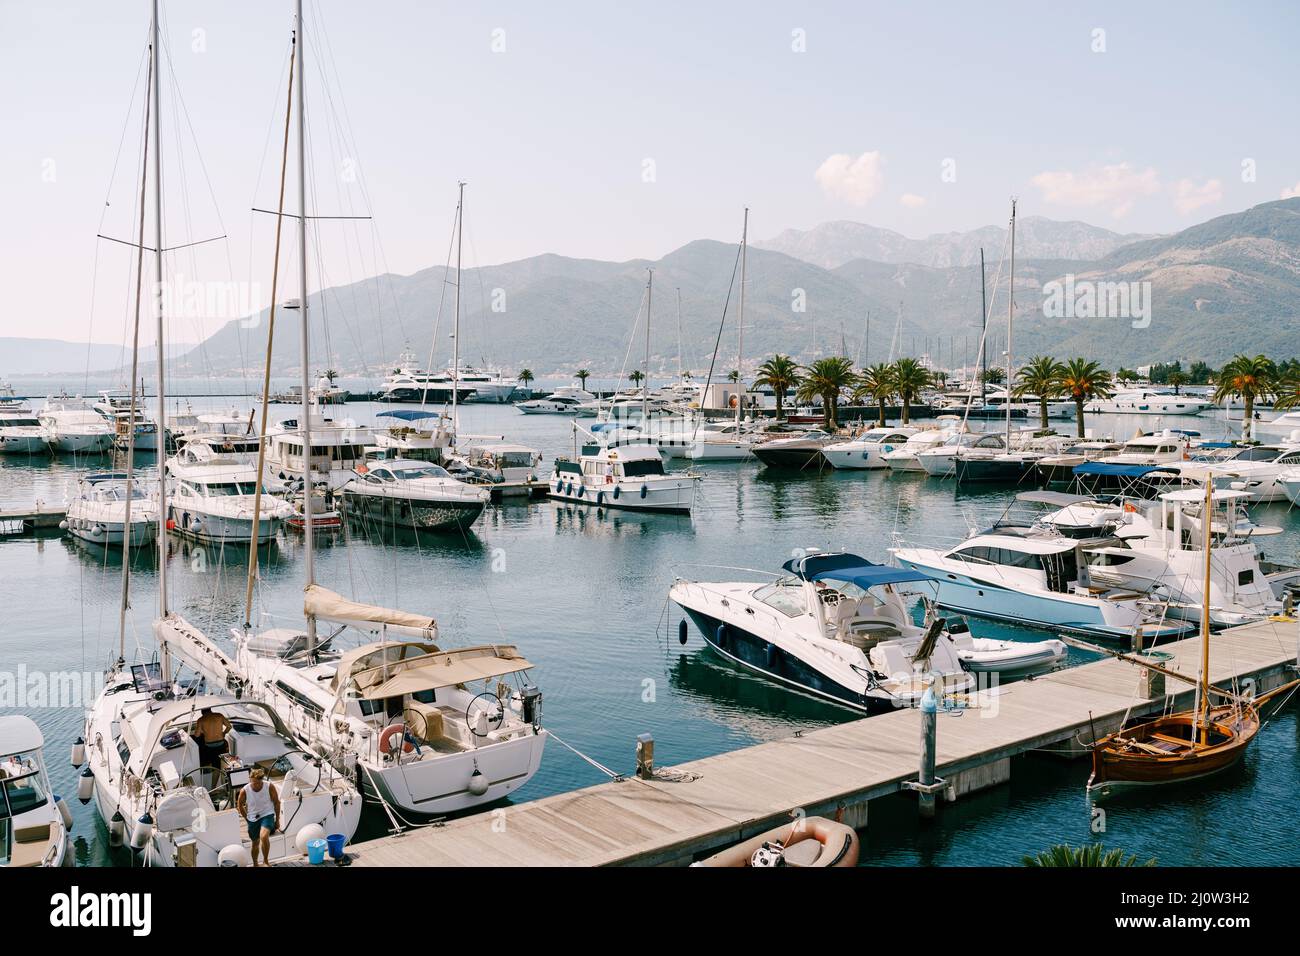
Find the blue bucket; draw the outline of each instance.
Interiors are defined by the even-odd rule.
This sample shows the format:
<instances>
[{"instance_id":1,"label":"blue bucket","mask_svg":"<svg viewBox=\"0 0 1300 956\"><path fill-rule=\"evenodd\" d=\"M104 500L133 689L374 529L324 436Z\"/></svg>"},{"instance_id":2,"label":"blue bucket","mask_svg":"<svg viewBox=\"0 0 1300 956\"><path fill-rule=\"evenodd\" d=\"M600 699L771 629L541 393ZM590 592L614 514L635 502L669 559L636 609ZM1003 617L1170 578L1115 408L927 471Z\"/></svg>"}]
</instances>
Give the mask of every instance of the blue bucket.
<instances>
[{"instance_id":1,"label":"blue bucket","mask_svg":"<svg viewBox=\"0 0 1300 956\"><path fill-rule=\"evenodd\" d=\"M309 862L312 864L319 864L324 862L327 845L326 841L318 838L308 842L307 847Z\"/></svg>"},{"instance_id":2,"label":"blue bucket","mask_svg":"<svg viewBox=\"0 0 1300 956\"><path fill-rule=\"evenodd\" d=\"M343 855L344 848L346 841L346 836L342 834L329 834L327 838L329 854L333 859L340 859Z\"/></svg>"}]
</instances>

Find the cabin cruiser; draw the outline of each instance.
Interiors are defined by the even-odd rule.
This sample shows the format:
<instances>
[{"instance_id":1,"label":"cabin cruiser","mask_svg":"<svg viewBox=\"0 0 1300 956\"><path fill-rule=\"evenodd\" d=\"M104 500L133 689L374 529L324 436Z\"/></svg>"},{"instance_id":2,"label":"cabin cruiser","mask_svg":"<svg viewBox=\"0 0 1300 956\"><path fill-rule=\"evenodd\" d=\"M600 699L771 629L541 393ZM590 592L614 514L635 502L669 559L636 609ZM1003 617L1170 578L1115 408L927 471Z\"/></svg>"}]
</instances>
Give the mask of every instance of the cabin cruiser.
<instances>
[{"instance_id":1,"label":"cabin cruiser","mask_svg":"<svg viewBox=\"0 0 1300 956\"><path fill-rule=\"evenodd\" d=\"M516 389L516 383L506 381L501 373L467 366L432 374L418 368L415 355L408 350L400 356L398 366L386 379L380 389L378 401L392 403L418 402L424 404L452 403L454 390L456 403L480 402L507 403Z\"/></svg>"},{"instance_id":2,"label":"cabin cruiser","mask_svg":"<svg viewBox=\"0 0 1300 956\"><path fill-rule=\"evenodd\" d=\"M419 409L384 411L376 415L386 427L378 428L374 431L373 440L382 458L416 459L441 465L451 448L455 435L454 422L444 412Z\"/></svg>"},{"instance_id":3,"label":"cabin cruiser","mask_svg":"<svg viewBox=\"0 0 1300 956\"><path fill-rule=\"evenodd\" d=\"M252 863L247 823L236 807L238 794L256 767L263 770L281 800L280 827L270 837L270 863L303 858L297 841L339 834L350 839L359 823L363 801L357 789L318 755L305 751L277 711L265 701L219 693L199 693L166 680L160 663L117 666L108 676L106 688L86 715L80 752L74 747L74 767L86 763L78 783L78 797L84 804L92 799L114 845L127 844L146 866L211 867ZM207 765L194 733L197 720L207 711L226 718L230 725L216 765ZM172 640L194 637L207 641L180 618L173 617L155 623L155 631L172 633ZM224 654L208 644L200 654L223 662Z\"/></svg>"},{"instance_id":4,"label":"cabin cruiser","mask_svg":"<svg viewBox=\"0 0 1300 956\"><path fill-rule=\"evenodd\" d=\"M666 473L660 451L652 445L629 445L612 448L590 444L583 446L581 454L576 461L562 457L556 459L548 496L552 499L604 508L673 513L690 513L699 476L688 473Z\"/></svg>"},{"instance_id":5,"label":"cabin cruiser","mask_svg":"<svg viewBox=\"0 0 1300 956\"><path fill-rule=\"evenodd\" d=\"M187 444L208 446L214 454L251 463L256 463L261 443L254 429L253 412L244 418L232 412L228 413L208 413L183 417L186 423L181 431L172 426L177 448L184 448Z\"/></svg>"},{"instance_id":6,"label":"cabin cruiser","mask_svg":"<svg viewBox=\"0 0 1300 956\"><path fill-rule=\"evenodd\" d=\"M814 552L784 563L787 574L767 583L740 581L717 583L676 578L668 594L698 628L707 643L722 656L765 677L861 712L915 705L928 686L931 674L940 676L945 694L970 692L976 682L964 670L944 621L935 617L924 626L913 625L898 585L927 581L929 576L878 564L845 552Z\"/></svg>"},{"instance_id":7,"label":"cabin cruiser","mask_svg":"<svg viewBox=\"0 0 1300 956\"><path fill-rule=\"evenodd\" d=\"M941 607L972 615L1125 640L1139 627L1150 638L1183 633L1188 625L1164 623L1159 602L1147 599L1146 589L1093 581L1084 552L1101 545L1108 539L1075 537L1038 523L1030 525L999 524L974 534L953 548L893 547L891 552L902 567L928 574L938 580L937 602Z\"/></svg>"},{"instance_id":8,"label":"cabin cruiser","mask_svg":"<svg viewBox=\"0 0 1300 956\"><path fill-rule=\"evenodd\" d=\"M887 467L883 456L904 446L907 441L922 430L910 427L902 428L872 427L851 440L828 444L821 449L822 455L831 466L838 469L878 469Z\"/></svg>"},{"instance_id":9,"label":"cabin cruiser","mask_svg":"<svg viewBox=\"0 0 1300 956\"><path fill-rule=\"evenodd\" d=\"M50 453L50 432L30 410L21 406L7 406L0 409L0 454L27 454Z\"/></svg>"},{"instance_id":10,"label":"cabin cruiser","mask_svg":"<svg viewBox=\"0 0 1300 956\"><path fill-rule=\"evenodd\" d=\"M132 431L134 431L134 448L138 451L157 452L159 445L157 423L147 418L143 411L145 397L142 390L133 396L131 389L108 389L99 391L99 400L92 406L113 428L117 447L125 450L132 441Z\"/></svg>"},{"instance_id":11,"label":"cabin cruiser","mask_svg":"<svg viewBox=\"0 0 1300 956\"><path fill-rule=\"evenodd\" d=\"M458 444L455 449L455 463L478 480L491 484L511 484L532 483L538 481L538 470L542 457L538 450L526 446L498 441L480 441L468 438L463 444Z\"/></svg>"},{"instance_id":12,"label":"cabin cruiser","mask_svg":"<svg viewBox=\"0 0 1300 956\"><path fill-rule=\"evenodd\" d=\"M1258 437L1264 437L1289 438L1294 435L1300 436L1300 410L1286 412L1271 420L1256 420L1251 425L1252 434Z\"/></svg>"},{"instance_id":13,"label":"cabin cruiser","mask_svg":"<svg viewBox=\"0 0 1300 956\"><path fill-rule=\"evenodd\" d=\"M752 448L753 454L764 466L774 469L818 472L827 465L821 450L837 440L834 436L821 429L811 429L791 435L763 441Z\"/></svg>"},{"instance_id":14,"label":"cabin cruiser","mask_svg":"<svg viewBox=\"0 0 1300 956\"><path fill-rule=\"evenodd\" d=\"M72 817L63 799L53 793L43 755L44 738L37 724L25 714L0 715L0 868L73 866L70 836Z\"/></svg>"},{"instance_id":15,"label":"cabin cruiser","mask_svg":"<svg viewBox=\"0 0 1300 956\"><path fill-rule=\"evenodd\" d=\"M724 424L712 423L701 425L681 447L673 449L671 453L694 461L740 461L752 459L754 446L770 437L757 423L746 421L738 424L733 421ZM668 456L670 452L661 448L661 452Z\"/></svg>"},{"instance_id":16,"label":"cabin cruiser","mask_svg":"<svg viewBox=\"0 0 1300 956\"><path fill-rule=\"evenodd\" d=\"M309 401L315 405L329 405L346 404L350 397L350 391L337 385L326 375L321 375L309 390ZM289 385L287 391L269 396L269 403L302 405L302 384Z\"/></svg>"},{"instance_id":17,"label":"cabin cruiser","mask_svg":"<svg viewBox=\"0 0 1300 956\"><path fill-rule=\"evenodd\" d=\"M926 474L932 477L949 477L956 474L956 457L992 457L1007 450L1006 441L1001 434L969 432L952 434L940 444L916 451L916 460Z\"/></svg>"},{"instance_id":18,"label":"cabin cruiser","mask_svg":"<svg viewBox=\"0 0 1300 956\"><path fill-rule=\"evenodd\" d=\"M258 475L256 463L215 453L212 448L203 443L190 441L165 464L169 480L167 528L181 535L205 542L251 545L257 495ZM272 496L264 484L257 519L257 544L262 545L274 539L279 528L295 516L295 509L288 502Z\"/></svg>"},{"instance_id":19,"label":"cabin cruiser","mask_svg":"<svg viewBox=\"0 0 1300 956\"><path fill-rule=\"evenodd\" d=\"M480 486L470 485L453 477L442 466L419 460L392 459L372 464L342 487L344 506L353 515L385 524L432 531L459 530L469 527L483 512L490 500L490 491Z\"/></svg>"},{"instance_id":20,"label":"cabin cruiser","mask_svg":"<svg viewBox=\"0 0 1300 956\"><path fill-rule=\"evenodd\" d=\"M82 398L61 395L49 397L39 415L39 421L47 430L51 447L59 453L82 454L103 454L112 449L116 435L114 428Z\"/></svg>"},{"instance_id":21,"label":"cabin cruiser","mask_svg":"<svg viewBox=\"0 0 1300 956\"><path fill-rule=\"evenodd\" d=\"M1075 466L1089 462L1107 460L1120 452L1124 445L1105 439L1084 439L1074 441L1055 454L1050 454L1040 458L1035 463L1035 467L1042 482L1046 484L1068 483L1074 476L1073 470Z\"/></svg>"},{"instance_id":22,"label":"cabin cruiser","mask_svg":"<svg viewBox=\"0 0 1300 956\"><path fill-rule=\"evenodd\" d=\"M1300 467L1300 441L1284 444L1230 447L1226 453L1208 460L1196 455L1191 461L1172 466L1181 473L1208 475L1213 478L1216 487L1245 491L1253 502L1270 502L1284 500L1287 492L1281 480L1286 473Z\"/></svg>"},{"instance_id":23,"label":"cabin cruiser","mask_svg":"<svg viewBox=\"0 0 1300 956\"><path fill-rule=\"evenodd\" d=\"M118 547L139 547L155 542L159 528L158 505L147 496L138 477L131 482L129 497L127 475L123 472L88 473L78 481L77 492L67 503L66 519L59 525L76 537L94 544ZM129 532L127 526L127 512L128 496L130 504Z\"/></svg>"},{"instance_id":24,"label":"cabin cruiser","mask_svg":"<svg viewBox=\"0 0 1300 956\"><path fill-rule=\"evenodd\" d=\"M1019 436L1019 443L1013 438L1013 450L989 455L975 453L958 455L955 461L955 475L958 483L985 482L1020 483L1038 475L1038 462L1061 452L1071 440L1067 437L1054 435L1034 436Z\"/></svg>"},{"instance_id":25,"label":"cabin cruiser","mask_svg":"<svg viewBox=\"0 0 1300 956\"><path fill-rule=\"evenodd\" d=\"M286 710L299 741L354 777L368 796L401 815L435 816L469 809L504 798L528 782L539 768L548 733L541 725L541 694L528 676L533 665L512 645L494 644L443 650L436 643L439 628L432 618L408 612L355 603L317 585L307 587L304 611L314 619L345 625L312 648L302 628L275 628L259 632L235 631L235 671L248 695ZM343 634L348 629L373 639L345 648Z\"/></svg>"},{"instance_id":26,"label":"cabin cruiser","mask_svg":"<svg viewBox=\"0 0 1300 956\"><path fill-rule=\"evenodd\" d=\"M1187 488L1161 494L1157 503L1125 501L1114 506L1115 536L1120 540L1089 549L1086 554L1088 579L1100 585L1144 590L1168 605L1170 615L1187 621L1200 622L1204 598L1205 560L1202 548L1205 493L1199 488ZM1218 628L1257 621L1282 612L1283 592L1300 584L1300 568L1280 566L1261 560L1253 539L1279 533L1281 529L1255 526L1242 511L1250 495L1240 490L1214 490L1212 504L1212 561L1210 565L1210 624Z\"/></svg>"},{"instance_id":27,"label":"cabin cruiser","mask_svg":"<svg viewBox=\"0 0 1300 956\"><path fill-rule=\"evenodd\" d=\"M1211 401L1202 397L1147 388L1139 388L1118 391L1108 399L1094 399L1085 405L1085 411L1089 413L1159 415L1196 415L1215 407Z\"/></svg>"},{"instance_id":28,"label":"cabin cruiser","mask_svg":"<svg viewBox=\"0 0 1300 956\"><path fill-rule=\"evenodd\" d=\"M339 423L327 418L318 417L314 408L310 424L311 444L310 465L313 486L324 485L333 490L338 490L354 476L355 469L365 463L365 439L373 437L368 429L363 429L350 419ZM296 418L279 423L268 431L265 458L265 479L274 490L287 490L301 484L307 462L303 453L302 431Z\"/></svg>"},{"instance_id":29,"label":"cabin cruiser","mask_svg":"<svg viewBox=\"0 0 1300 956\"><path fill-rule=\"evenodd\" d=\"M577 415L579 406L586 402L593 402L597 400L597 396L583 388L576 386L566 386L555 390L544 398L532 399L516 403L515 407L523 414L533 414Z\"/></svg>"},{"instance_id":30,"label":"cabin cruiser","mask_svg":"<svg viewBox=\"0 0 1300 956\"><path fill-rule=\"evenodd\" d=\"M956 429L945 427L925 429L912 436L900 447L881 455L882 460L891 471L914 472L924 472L924 468L917 459L918 452L941 445L954 435L958 433Z\"/></svg>"},{"instance_id":31,"label":"cabin cruiser","mask_svg":"<svg viewBox=\"0 0 1300 956\"><path fill-rule=\"evenodd\" d=\"M1195 433L1165 429L1159 432L1147 435L1136 435L1125 443L1119 453L1107 459L1107 463L1117 465L1157 465L1183 461L1188 456L1192 438L1197 437Z\"/></svg>"}]
</instances>

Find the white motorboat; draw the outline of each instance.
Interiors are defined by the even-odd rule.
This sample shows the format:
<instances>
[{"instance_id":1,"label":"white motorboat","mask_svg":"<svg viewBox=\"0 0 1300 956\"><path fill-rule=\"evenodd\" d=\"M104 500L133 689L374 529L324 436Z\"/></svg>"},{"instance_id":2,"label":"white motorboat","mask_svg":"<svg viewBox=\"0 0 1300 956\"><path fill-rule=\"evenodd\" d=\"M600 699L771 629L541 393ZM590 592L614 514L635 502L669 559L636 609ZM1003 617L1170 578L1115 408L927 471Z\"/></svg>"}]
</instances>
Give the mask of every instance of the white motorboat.
<instances>
[{"instance_id":1,"label":"white motorboat","mask_svg":"<svg viewBox=\"0 0 1300 956\"><path fill-rule=\"evenodd\" d=\"M1048 484L1058 484L1074 480L1074 467L1089 462L1108 460L1118 454L1123 448L1122 444L1104 439L1074 440L1057 454L1049 454L1037 459L1035 466L1041 480Z\"/></svg>"},{"instance_id":2,"label":"white motorboat","mask_svg":"<svg viewBox=\"0 0 1300 956\"><path fill-rule=\"evenodd\" d=\"M350 419L340 422L321 416L315 407L311 407L310 433L311 437L310 464L312 486L323 485L336 491L353 478L356 468L365 463L366 442L376 438L369 429L362 428ZM297 419L284 420L268 430L265 469L266 482L276 491L285 490L301 485L307 461L303 451L301 416Z\"/></svg>"},{"instance_id":3,"label":"white motorboat","mask_svg":"<svg viewBox=\"0 0 1300 956\"><path fill-rule=\"evenodd\" d=\"M1300 467L1300 442L1293 443L1235 447L1209 461L1194 460L1173 466L1180 473L1202 476L1210 475L1217 488L1241 490L1248 494L1252 502L1271 502L1286 499L1286 490L1282 480L1284 475Z\"/></svg>"},{"instance_id":4,"label":"white motorboat","mask_svg":"<svg viewBox=\"0 0 1300 956\"><path fill-rule=\"evenodd\" d=\"M477 520L490 501L490 492L482 486L468 484L453 477L442 467L426 461L394 459L373 463L343 487L341 492L346 509L353 515L383 524L433 531L459 530L467 528Z\"/></svg>"},{"instance_id":5,"label":"white motorboat","mask_svg":"<svg viewBox=\"0 0 1300 956\"><path fill-rule=\"evenodd\" d=\"M385 427L375 430L373 438L380 457L390 459L420 460L436 464L444 463L456 436L452 418L442 412L422 409L403 409L378 413L376 418L388 420Z\"/></svg>"},{"instance_id":6,"label":"white motorboat","mask_svg":"<svg viewBox=\"0 0 1300 956\"><path fill-rule=\"evenodd\" d=\"M76 537L94 544L116 547L138 547L152 544L156 539L159 528L159 517L156 503L146 493L138 477L129 482L124 472L89 473L78 481L76 494L68 499L66 516L60 526Z\"/></svg>"},{"instance_id":7,"label":"white motorboat","mask_svg":"<svg viewBox=\"0 0 1300 956\"><path fill-rule=\"evenodd\" d=\"M255 461L215 454L205 443L190 441L166 463L170 493L167 520L168 530L197 541L251 546L257 495L258 473ZM283 524L293 518L296 512L288 502L272 496L264 484L257 526L257 543L261 545L273 540Z\"/></svg>"},{"instance_id":8,"label":"white motorboat","mask_svg":"<svg viewBox=\"0 0 1300 956\"><path fill-rule=\"evenodd\" d=\"M956 472L956 459L959 455L963 457L993 457L1007 451L1007 443L1002 434L968 432L952 434L939 445L921 449L916 452L916 461L929 476L944 478L953 476Z\"/></svg>"},{"instance_id":9,"label":"white motorboat","mask_svg":"<svg viewBox=\"0 0 1300 956\"><path fill-rule=\"evenodd\" d=\"M145 399L142 389L133 396L130 389L108 389L99 391L99 400L92 406L113 428L116 446L124 450L133 440L136 451L157 452L159 445L157 424L146 416L143 410Z\"/></svg>"},{"instance_id":10,"label":"white motorboat","mask_svg":"<svg viewBox=\"0 0 1300 956\"><path fill-rule=\"evenodd\" d=\"M530 483L539 481L538 468L543 458L536 449L518 444L488 440L477 440L470 438L455 447L454 461L458 466L480 480L489 484L511 484Z\"/></svg>"},{"instance_id":11,"label":"white motorboat","mask_svg":"<svg viewBox=\"0 0 1300 956\"><path fill-rule=\"evenodd\" d=\"M62 394L48 398L38 417L40 422L47 430L51 447L57 452L71 454L104 454L112 449L116 435L114 428L81 397Z\"/></svg>"},{"instance_id":12,"label":"white motorboat","mask_svg":"<svg viewBox=\"0 0 1300 956\"><path fill-rule=\"evenodd\" d=\"M1086 413L1158 415L1197 415L1216 406L1210 401L1203 397L1150 388L1136 388L1117 391L1110 398L1092 400L1084 406Z\"/></svg>"},{"instance_id":13,"label":"white motorboat","mask_svg":"<svg viewBox=\"0 0 1300 956\"><path fill-rule=\"evenodd\" d=\"M539 768L548 733L541 725L541 695L527 674L533 666L511 645L485 645L443 650L436 643L437 625L430 617L352 602L314 584L307 587L304 611L310 620L336 622L373 639L344 648L346 639L341 633L315 644L301 628L275 628L258 633L235 631L236 670L249 695L284 709L296 736L333 765L353 774L366 793L400 815L433 816L470 809L501 799L527 783Z\"/></svg>"},{"instance_id":14,"label":"white motorboat","mask_svg":"<svg viewBox=\"0 0 1300 956\"><path fill-rule=\"evenodd\" d=\"M597 445L586 445L576 461L557 457L550 483L549 498L593 507L671 513L690 513L694 503L696 484L701 478L688 472L667 473L659 450L653 445L628 445L615 448L603 448Z\"/></svg>"},{"instance_id":15,"label":"white motorboat","mask_svg":"<svg viewBox=\"0 0 1300 956\"><path fill-rule=\"evenodd\" d=\"M908 440L920 432L918 428L902 428L874 427L847 441L828 444L820 450L827 463L837 469L878 469L887 467L884 456L904 446Z\"/></svg>"},{"instance_id":16,"label":"white motorboat","mask_svg":"<svg viewBox=\"0 0 1300 956\"><path fill-rule=\"evenodd\" d=\"M521 413L530 414L577 415L581 404L597 401L597 396L583 388L578 386L566 386L557 389L543 398L527 400L514 404Z\"/></svg>"},{"instance_id":17,"label":"white motorboat","mask_svg":"<svg viewBox=\"0 0 1300 956\"><path fill-rule=\"evenodd\" d=\"M1182 461L1188 457L1192 439L1197 436L1193 433L1165 429L1152 434L1137 435L1125 442L1119 453L1106 459L1107 464L1116 465L1157 465Z\"/></svg>"},{"instance_id":18,"label":"white motorboat","mask_svg":"<svg viewBox=\"0 0 1300 956\"><path fill-rule=\"evenodd\" d=\"M1252 434L1258 438L1291 439L1293 435L1300 439L1300 409L1286 412L1270 420L1256 420L1251 425Z\"/></svg>"},{"instance_id":19,"label":"white motorboat","mask_svg":"<svg viewBox=\"0 0 1300 956\"><path fill-rule=\"evenodd\" d=\"M687 443L673 451L694 462L721 461L741 461L753 459L753 448L766 437L760 426L751 422L733 423L704 425L688 439Z\"/></svg>"},{"instance_id":20,"label":"white motorboat","mask_svg":"<svg viewBox=\"0 0 1300 956\"><path fill-rule=\"evenodd\" d=\"M72 818L62 798L53 793L43 755L44 738L39 727L30 717L20 714L0 715L0 868L73 866L70 838Z\"/></svg>"},{"instance_id":21,"label":"white motorboat","mask_svg":"<svg viewBox=\"0 0 1300 956\"><path fill-rule=\"evenodd\" d=\"M30 410L20 405L0 407L0 454L47 454L51 451L50 432Z\"/></svg>"},{"instance_id":22,"label":"white motorboat","mask_svg":"<svg viewBox=\"0 0 1300 956\"><path fill-rule=\"evenodd\" d=\"M881 459L891 471L924 473L924 468L916 457L920 451L940 446L958 432L956 429L946 427L925 429L912 436L900 447L890 452L883 453Z\"/></svg>"},{"instance_id":23,"label":"white motorboat","mask_svg":"<svg viewBox=\"0 0 1300 956\"><path fill-rule=\"evenodd\" d=\"M957 648L942 619L933 618L924 627L913 624L898 585L930 581L927 575L878 564L845 552L814 552L784 563L787 574L761 584L750 581L705 582L676 578L668 596L687 614L711 648L728 659L778 682L861 712L915 705L935 674L940 677L945 694L965 693L974 687L974 680L962 667ZM678 631L685 638L685 620Z\"/></svg>"},{"instance_id":24,"label":"white motorboat","mask_svg":"<svg viewBox=\"0 0 1300 956\"><path fill-rule=\"evenodd\" d=\"M417 403L438 405L452 402L453 394L457 403L478 402L507 403L517 388L517 383L506 379L503 373L462 365L434 373L418 368L416 356L408 349L400 356L398 366L382 383L378 400L387 403Z\"/></svg>"}]
</instances>

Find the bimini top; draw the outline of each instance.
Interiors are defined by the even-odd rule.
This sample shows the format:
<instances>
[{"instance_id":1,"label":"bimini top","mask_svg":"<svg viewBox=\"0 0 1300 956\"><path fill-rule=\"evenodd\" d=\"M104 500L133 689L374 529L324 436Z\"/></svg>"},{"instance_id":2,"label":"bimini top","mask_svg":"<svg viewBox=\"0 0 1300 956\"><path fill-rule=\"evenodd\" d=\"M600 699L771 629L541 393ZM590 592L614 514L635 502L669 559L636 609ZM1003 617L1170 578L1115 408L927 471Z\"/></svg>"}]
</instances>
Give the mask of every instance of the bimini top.
<instances>
[{"instance_id":1,"label":"bimini top","mask_svg":"<svg viewBox=\"0 0 1300 956\"><path fill-rule=\"evenodd\" d=\"M514 645L483 645L443 651L433 644L412 642L379 642L351 650L340 659L333 680L334 692L340 694L349 689L362 699L375 700L502 676L529 669L534 665L521 656Z\"/></svg>"},{"instance_id":2,"label":"bimini top","mask_svg":"<svg viewBox=\"0 0 1300 956\"><path fill-rule=\"evenodd\" d=\"M1073 474L1080 475L1115 476L1137 478L1156 472L1175 473L1173 468L1147 465L1129 465L1109 463L1103 461L1082 463L1073 467Z\"/></svg>"},{"instance_id":3,"label":"bimini top","mask_svg":"<svg viewBox=\"0 0 1300 956\"><path fill-rule=\"evenodd\" d=\"M816 553L787 561L782 565L783 569L806 581L816 581L830 579L850 581L865 590L887 584L933 580L932 576L924 572L878 564L851 553Z\"/></svg>"},{"instance_id":4,"label":"bimini top","mask_svg":"<svg viewBox=\"0 0 1300 956\"><path fill-rule=\"evenodd\" d=\"M429 411L417 409L406 409L377 413L376 418L392 418L407 421L414 421L423 419L440 417L441 412Z\"/></svg>"}]
</instances>

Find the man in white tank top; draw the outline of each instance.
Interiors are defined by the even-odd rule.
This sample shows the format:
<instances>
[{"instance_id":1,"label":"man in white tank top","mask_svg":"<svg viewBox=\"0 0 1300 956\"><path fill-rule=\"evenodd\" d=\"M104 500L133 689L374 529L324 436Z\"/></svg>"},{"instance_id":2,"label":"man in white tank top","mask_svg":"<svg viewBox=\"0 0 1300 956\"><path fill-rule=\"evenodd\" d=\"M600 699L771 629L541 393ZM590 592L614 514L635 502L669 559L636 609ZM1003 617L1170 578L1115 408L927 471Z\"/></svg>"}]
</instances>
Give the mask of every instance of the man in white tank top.
<instances>
[{"instance_id":1,"label":"man in white tank top","mask_svg":"<svg viewBox=\"0 0 1300 956\"><path fill-rule=\"evenodd\" d=\"M247 822L249 836L252 842L251 854L254 867L258 866L259 850L263 859L262 865L269 866L270 835L280 828L280 817L281 805L276 787L265 780L265 771L259 767L252 769L249 783L240 790L237 800L237 808Z\"/></svg>"}]
</instances>

